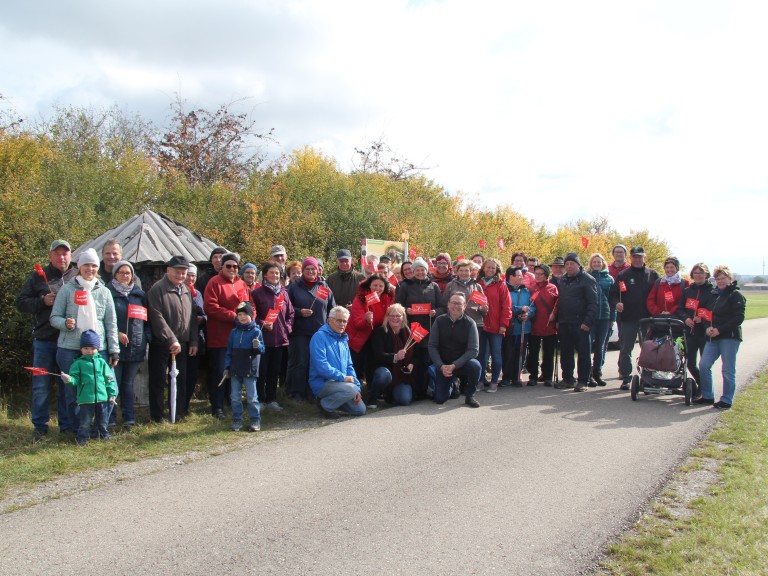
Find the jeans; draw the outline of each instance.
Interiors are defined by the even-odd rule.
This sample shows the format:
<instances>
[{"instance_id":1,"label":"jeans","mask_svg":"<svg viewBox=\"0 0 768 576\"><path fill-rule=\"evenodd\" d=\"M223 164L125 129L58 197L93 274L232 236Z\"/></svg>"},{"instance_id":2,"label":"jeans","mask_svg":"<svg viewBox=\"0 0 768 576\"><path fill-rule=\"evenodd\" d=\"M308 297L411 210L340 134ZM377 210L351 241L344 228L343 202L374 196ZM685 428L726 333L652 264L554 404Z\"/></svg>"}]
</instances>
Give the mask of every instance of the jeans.
<instances>
[{"instance_id":1,"label":"jeans","mask_svg":"<svg viewBox=\"0 0 768 576\"><path fill-rule=\"evenodd\" d=\"M49 417L49 399L54 380L54 376L32 376L32 398L31 419L36 430L47 432ZM58 372L58 366L56 361L57 347L57 341L33 340L33 366L43 368L54 373ZM59 378L57 382L58 390L58 419L60 432L70 430L74 431L69 424L66 397L66 387Z\"/></svg>"},{"instance_id":2,"label":"jeans","mask_svg":"<svg viewBox=\"0 0 768 576\"><path fill-rule=\"evenodd\" d=\"M367 397L366 404L375 405L377 399L381 396L392 381L392 375L389 369L385 367L379 367L374 370L373 378L367 386Z\"/></svg>"},{"instance_id":3,"label":"jeans","mask_svg":"<svg viewBox=\"0 0 768 576\"><path fill-rule=\"evenodd\" d=\"M394 386L392 393L392 400L395 405L403 406L407 406L411 404L413 400L413 390L410 385L402 383Z\"/></svg>"},{"instance_id":4,"label":"jeans","mask_svg":"<svg viewBox=\"0 0 768 576\"><path fill-rule=\"evenodd\" d=\"M639 322L632 322L622 320L620 324L620 350L618 362L619 375L626 383L630 380L633 372L632 359L632 353L638 335L639 327Z\"/></svg>"},{"instance_id":5,"label":"jeans","mask_svg":"<svg viewBox=\"0 0 768 576\"><path fill-rule=\"evenodd\" d=\"M699 367L701 380L701 394L703 398L714 399L712 367L717 359L721 357L722 363L723 391L720 401L732 405L735 393L736 383L736 357L741 341L731 338L709 340L704 347Z\"/></svg>"},{"instance_id":6,"label":"jeans","mask_svg":"<svg viewBox=\"0 0 768 576\"><path fill-rule=\"evenodd\" d=\"M450 396L452 383L454 378L460 376L467 376L467 382L465 392L466 397L472 397L475 393L483 371L483 368L477 359L472 358L463 366L454 370L452 378L444 376L441 369L437 368L435 374L435 402L442 405Z\"/></svg>"},{"instance_id":7,"label":"jeans","mask_svg":"<svg viewBox=\"0 0 768 576\"><path fill-rule=\"evenodd\" d=\"M360 416L366 413L366 404L361 400L357 403L353 402L359 391L357 385L353 383L328 380L323 387L319 395L321 407L330 413L336 410L341 410L355 416Z\"/></svg>"},{"instance_id":8,"label":"jeans","mask_svg":"<svg viewBox=\"0 0 768 576\"><path fill-rule=\"evenodd\" d=\"M230 382L226 382L219 387L225 367L226 348L213 348L209 347L207 350L208 372L208 385L209 399L211 406L211 410L214 415L219 411L224 409L224 399L229 393Z\"/></svg>"},{"instance_id":9,"label":"jeans","mask_svg":"<svg viewBox=\"0 0 768 576\"><path fill-rule=\"evenodd\" d=\"M91 435L91 422L96 418L95 424L98 431L97 434L100 439L105 440L109 438L108 428L107 427L113 405L107 402L101 402L94 404L81 404L79 407L79 426L77 432L76 440L79 445L83 445L87 443Z\"/></svg>"},{"instance_id":10,"label":"jeans","mask_svg":"<svg viewBox=\"0 0 768 576\"><path fill-rule=\"evenodd\" d=\"M289 398L311 398L312 394L308 384L308 380L310 357L310 342L311 336L301 335L292 335L289 340L288 353L288 363L286 381L286 392Z\"/></svg>"},{"instance_id":11,"label":"jeans","mask_svg":"<svg viewBox=\"0 0 768 576\"><path fill-rule=\"evenodd\" d=\"M231 393L230 397L232 412L232 421L233 427L242 423L243 408L242 399L242 387L245 386L246 396L246 403L251 425L260 424L260 407L257 392L256 378L248 376L242 378L235 375L231 375Z\"/></svg>"},{"instance_id":12,"label":"jeans","mask_svg":"<svg viewBox=\"0 0 768 576\"><path fill-rule=\"evenodd\" d=\"M124 424L135 424L134 397L134 380L142 362L127 362L119 361L114 370L119 392L119 400L118 404L122 418ZM115 423L117 410L113 408L109 423Z\"/></svg>"},{"instance_id":13,"label":"jeans","mask_svg":"<svg viewBox=\"0 0 768 576\"><path fill-rule=\"evenodd\" d=\"M484 330L479 330L479 354L478 359L484 371L490 357L492 361L492 366L491 383L498 383L502 368L502 346L503 336L498 333L487 332Z\"/></svg>"},{"instance_id":14,"label":"jeans","mask_svg":"<svg viewBox=\"0 0 768 576\"><path fill-rule=\"evenodd\" d=\"M590 332L582 330L579 323L559 323L559 330L561 358L562 379L566 382L572 382L575 368L574 353L578 353L578 363L577 374L578 382L582 384L589 384L591 369L591 343Z\"/></svg>"},{"instance_id":15,"label":"jeans","mask_svg":"<svg viewBox=\"0 0 768 576\"><path fill-rule=\"evenodd\" d=\"M602 368L604 364L609 334L610 334L611 322L608 318L603 320L595 320L590 333L593 342L592 349L593 356L592 363L592 373L598 376L602 376Z\"/></svg>"}]
</instances>

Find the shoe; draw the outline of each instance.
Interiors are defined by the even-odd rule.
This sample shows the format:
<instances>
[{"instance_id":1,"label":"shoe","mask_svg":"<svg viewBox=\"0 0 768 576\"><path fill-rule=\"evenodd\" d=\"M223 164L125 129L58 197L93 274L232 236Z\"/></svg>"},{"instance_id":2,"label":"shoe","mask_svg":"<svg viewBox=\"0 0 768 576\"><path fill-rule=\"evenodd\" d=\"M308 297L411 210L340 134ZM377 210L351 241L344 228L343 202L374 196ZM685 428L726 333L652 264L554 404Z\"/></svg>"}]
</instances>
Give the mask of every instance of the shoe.
<instances>
[{"instance_id":1,"label":"shoe","mask_svg":"<svg viewBox=\"0 0 768 576\"><path fill-rule=\"evenodd\" d=\"M501 380L498 385L499 388L511 387L511 382L508 380Z\"/></svg>"},{"instance_id":2,"label":"shoe","mask_svg":"<svg viewBox=\"0 0 768 576\"><path fill-rule=\"evenodd\" d=\"M531 379L529 379L527 383L527 386L537 386L538 383L537 380Z\"/></svg>"},{"instance_id":3,"label":"shoe","mask_svg":"<svg viewBox=\"0 0 768 576\"><path fill-rule=\"evenodd\" d=\"M240 430L242 427L242 423L234 422L233 422L231 427L231 431L236 432L240 431Z\"/></svg>"},{"instance_id":4,"label":"shoe","mask_svg":"<svg viewBox=\"0 0 768 576\"><path fill-rule=\"evenodd\" d=\"M266 409L273 411L282 411L283 409L279 404L277 401L271 401L273 402L266 403L264 407Z\"/></svg>"},{"instance_id":5,"label":"shoe","mask_svg":"<svg viewBox=\"0 0 768 576\"><path fill-rule=\"evenodd\" d=\"M449 398L451 399L455 399L459 398L461 394L458 386L452 386L452 388L451 393Z\"/></svg>"},{"instance_id":6,"label":"shoe","mask_svg":"<svg viewBox=\"0 0 768 576\"><path fill-rule=\"evenodd\" d=\"M323 407L319 398L316 399L316 404L322 416L327 419L332 420L340 419L340 415L334 411L328 411Z\"/></svg>"},{"instance_id":7,"label":"shoe","mask_svg":"<svg viewBox=\"0 0 768 576\"><path fill-rule=\"evenodd\" d=\"M550 380L545 380L543 383L544 386L547 387L553 387L553 382Z\"/></svg>"},{"instance_id":8,"label":"shoe","mask_svg":"<svg viewBox=\"0 0 768 576\"><path fill-rule=\"evenodd\" d=\"M36 444L41 442L45 440L48 433L48 431L47 430L43 430L35 429L33 432L33 436L32 440L33 444Z\"/></svg>"},{"instance_id":9,"label":"shoe","mask_svg":"<svg viewBox=\"0 0 768 576\"><path fill-rule=\"evenodd\" d=\"M481 406L480 405L474 397L475 396L467 396L465 400L465 404L470 407L473 408L478 408Z\"/></svg>"},{"instance_id":10,"label":"shoe","mask_svg":"<svg viewBox=\"0 0 768 576\"><path fill-rule=\"evenodd\" d=\"M561 390L574 388L574 382L570 381L560 381L554 385L554 388L559 389Z\"/></svg>"},{"instance_id":11,"label":"shoe","mask_svg":"<svg viewBox=\"0 0 768 576\"><path fill-rule=\"evenodd\" d=\"M261 430L260 426L261 425L257 423L255 424L251 424L248 429L249 432L257 432Z\"/></svg>"},{"instance_id":12,"label":"shoe","mask_svg":"<svg viewBox=\"0 0 768 576\"><path fill-rule=\"evenodd\" d=\"M587 383L582 382L578 382L574 387L574 391L576 392L580 392L585 391L589 384Z\"/></svg>"},{"instance_id":13,"label":"shoe","mask_svg":"<svg viewBox=\"0 0 768 576\"><path fill-rule=\"evenodd\" d=\"M588 387L592 388L597 387L597 383L592 376L591 376L587 385Z\"/></svg>"},{"instance_id":14,"label":"shoe","mask_svg":"<svg viewBox=\"0 0 768 576\"><path fill-rule=\"evenodd\" d=\"M223 410L222 409L218 409L215 413L215 417L220 420L226 419L225 418L225 414Z\"/></svg>"},{"instance_id":15,"label":"shoe","mask_svg":"<svg viewBox=\"0 0 768 576\"><path fill-rule=\"evenodd\" d=\"M594 375L593 378L596 383L597 386L603 387L607 385L607 383L602 379L600 375Z\"/></svg>"},{"instance_id":16,"label":"shoe","mask_svg":"<svg viewBox=\"0 0 768 576\"><path fill-rule=\"evenodd\" d=\"M694 399L691 404L700 405L715 405L715 402L713 398L712 399L708 399L701 397L700 398Z\"/></svg>"},{"instance_id":17,"label":"shoe","mask_svg":"<svg viewBox=\"0 0 768 576\"><path fill-rule=\"evenodd\" d=\"M378 409L378 405L374 403L375 404L367 404L366 406L366 410L370 411L374 411Z\"/></svg>"},{"instance_id":18,"label":"shoe","mask_svg":"<svg viewBox=\"0 0 768 576\"><path fill-rule=\"evenodd\" d=\"M498 383L491 383L489 387L485 391L488 393L493 393L497 392L498 387Z\"/></svg>"},{"instance_id":19,"label":"shoe","mask_svg":"<svg viewBox=\"0 0 768 576\"><path fill-rule=\"evenodd\" d=\"M517 388L523 387L523 383L518 380L519 381L512 381L511 386L514 387L519 387Z\"/></svg>"},{"instance_id":20,"label":"shoe","mask_svg":"<svg viewBox=\"0 0 768 576\"><path fill-rule=\"evenodd\" d=\"M733 405L720 401L718 402L713 404L713 408L722 410L726 410L730 409Z\"/></svg>"},{"instance_id":21,"label":"shoe","mask_svg":"<svg viewBox=\"0 0 768 576\"><path fill-rule=\"evenodd\" d=\"M626 381L623 381L619 388L621 390L630 390L630 383Z\"/></svg>"}]
</instances>

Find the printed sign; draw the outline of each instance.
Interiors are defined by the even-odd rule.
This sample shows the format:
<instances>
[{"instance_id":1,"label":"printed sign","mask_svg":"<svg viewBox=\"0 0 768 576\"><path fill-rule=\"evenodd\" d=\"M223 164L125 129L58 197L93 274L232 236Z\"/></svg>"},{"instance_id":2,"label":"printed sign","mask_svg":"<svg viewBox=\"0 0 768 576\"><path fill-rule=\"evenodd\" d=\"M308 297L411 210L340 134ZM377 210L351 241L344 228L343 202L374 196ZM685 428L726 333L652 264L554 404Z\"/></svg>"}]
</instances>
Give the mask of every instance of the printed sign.
<instances>
[{"instance_id":1,"label":"printed sign","mask_svg":"<svg viewBox=\"0 0 768 576\"><path fill-rule=\"evenodd\" d=\"M699 309L699 300L692 298L687 298L686 301L685 308L691 310L695 312Z\"/></svg>"},{"instance_id":2,"label":"printed sign","mask_svg":"<svg viewBox=\"0 0 768 576\"><path fill-rule=\"evenodd\" d=\"M379 294L376 292L372 292L366 295L366 303L369 307L374 304L380 302Z\"/></svg>"},{"instance_id":3,"label":"printed sign","mask_svg":"<svg viewBox=\"0 0 768 576\"><path fill-rule=\"evenodd\" d=\"M139 305L129 304L128 307L128 318L139 319L137 320L148 321L148 313L147 308Z\"/></svg>"},{"instance_id":4,"label":"printed sign","mask_svg":"<svg viewBox=\"0 0 768 576\"><path fill-rule=\"evenodd\" d=\"M84 306L88 304L88 293L85 291L76 291L74 294L74 303L77 305Z\"/></svg>"},{"instance_id":5,"label":"printed sign","mask_svg":"<svg viewBox=\"0 0 768 576\"><path fill-rule=\"evenodd\" d=\"M274 323L277 319L279 315L279 310L277 309L273 309L268 311L265 317L264 322L267 323Z\"/></svg>"},{"instance_id":6,"label":"printed sign","mask_svg":"<svg viewBox=\"0 0 768 576\"><path fill-rule=\"evenodd\" d=\"M432 307L430 303L415 303L410 306L413 315L431 314Z\"/></svg>"},{"instance_id":7,"label":"printed sign","mask_svg":"<svg viewBox=\"0 0 768 576\"><path fill-rule=\"evenodd\" d=\"M320 285L317 289L316 296L319 300L327 301L328 298L330 294L330 289L325 286Z\"/></svg>"},{"instance_id":8,"label":"printed sign","mask_svg":"<svg viewBox=\"0 0 768 576\"><path fill-rule=\"evenodd\" d=\"M703 308L699 308L697 311L697 316L709 322L712 322L712 314L710 310Z\"/></svg>"},{"instance_id":9,"label":"printed sign","mask_svg":"<svg viewBox=\"0 0 768 576\"><path fill-rule=\"evenodd\" d=\"M669 303L673 302L674 298L672 293L670 292L665 292L664 297L665 302Z\"/></svg>"},{"instance_id":10,"label":"printed sign","mask_svg":"<svg viewBox=\"0 0 768 576\"><path fill-rule=\"evenodd\" d=\"M411 336L416 342L421 342L430 332L424 328L420 325L416 324L418 325L414 326L412 331Z\"/></svg>"}]
</instances>

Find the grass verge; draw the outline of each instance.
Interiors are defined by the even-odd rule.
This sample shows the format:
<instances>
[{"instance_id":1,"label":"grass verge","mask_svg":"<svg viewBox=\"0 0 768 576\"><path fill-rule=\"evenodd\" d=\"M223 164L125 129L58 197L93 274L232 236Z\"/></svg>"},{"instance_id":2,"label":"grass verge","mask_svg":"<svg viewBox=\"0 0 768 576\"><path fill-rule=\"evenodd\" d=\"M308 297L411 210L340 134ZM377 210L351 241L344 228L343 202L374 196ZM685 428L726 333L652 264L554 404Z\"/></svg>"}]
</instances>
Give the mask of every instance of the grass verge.
<instances>
[{"instance_id":1,"label":"grass verge","mask_svg":"<svg viewBox=\"0 0 768 576\"><path fill-rule=\"evenodd\" d=\"M742 293L745 297L747 301L745 316L745 320L768 317L768 293L755 291L746 291Z\"/></svg>"},{"instance_id":2,"label":"grass verge","mask_svg":"<svg viewBox=\"0 0 768 576\"><path fill-rule=\"evenodd\" d=\"M679 494L666 493L634 529L609 548L607 557L601 564L600 574L627 575L752 575L765 574L768 563L768 420L768 372L764 372L758 379L738 396L732 410L723 414L722 421L692 454L692 462L683 473L690 473L706 465L713 470L712 478L703 495L688 501L686 513L676 513L673 502L679 502Z\"/></svg>"}]
</instances>

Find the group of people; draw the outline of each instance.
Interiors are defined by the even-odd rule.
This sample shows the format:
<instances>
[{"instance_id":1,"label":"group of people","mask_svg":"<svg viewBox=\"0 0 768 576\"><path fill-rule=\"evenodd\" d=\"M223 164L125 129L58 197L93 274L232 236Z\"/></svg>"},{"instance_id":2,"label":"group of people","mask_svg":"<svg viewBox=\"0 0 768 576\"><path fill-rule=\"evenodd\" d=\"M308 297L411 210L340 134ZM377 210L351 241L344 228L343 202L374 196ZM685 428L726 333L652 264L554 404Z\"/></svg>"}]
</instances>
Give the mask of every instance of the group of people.
<instances>
[{"instance_id":1,"label":"group of people","mask_svg":"<svg viewBox=\"0 0 768 576\"><path fill-rule=\"evenodd\" d=\"M249 431L260 431L261 410L283 410L277 395L279 382L289 401L315 401L326 418L364 414L382 401L401 406L430 397L440 404L464 394L466 406L478 407L477 392L495 393L499 388L542 385L579 392L606 384L602 371L612 324L618 323L620 349L618 365L622 389L628 389L633 374L632 353L642 318L674 314L691 329L687 337L687 368L702 392L694 402L726 409L732 405L735 388L735 362L746 304L727 265L716 267L712 276L703 262L692 266L690 282L681 277L679 260L667 257L662 276L647 266L643 247L615 246L610 264L600 253L591 255L584 268L578 254L570 253L547 264L518 251L505 270L498 259L476 255L454 261L444 252L431 259L418 257L393 267L390 257L368 258L362 272L355 270L351 251L342 248L336 255L336 270L326 278L322 261L312 256L289 262L284 246L272 246L268 260L258 267L221 247L214 248L203 274L182 256L170 257L162 277L145 292L131 263L123 259L119 242L112 238L103 245L101 257L89 248L72 264L70 244L60 239L50 244L49 263L31 273L17 299L17 309L33 315L33 353L32 418L35 441L48 434L48 402L56 373L69 385L59 387L58 420L60 431L73 433L81 445L91 438L107 438L119 410L125 428L136 424L133 383L141 363L147 358L150 419L159 422L172 412L177 422L188 414L203 357L207 372L207 393L212 416L224 419L229 404L233 431L242 429L245 397ZM723 394L715 401L711 367L718 357L723 359ZM175 375L175 397L167 393L169 374Z\"/></svg>"}]
</instances>

